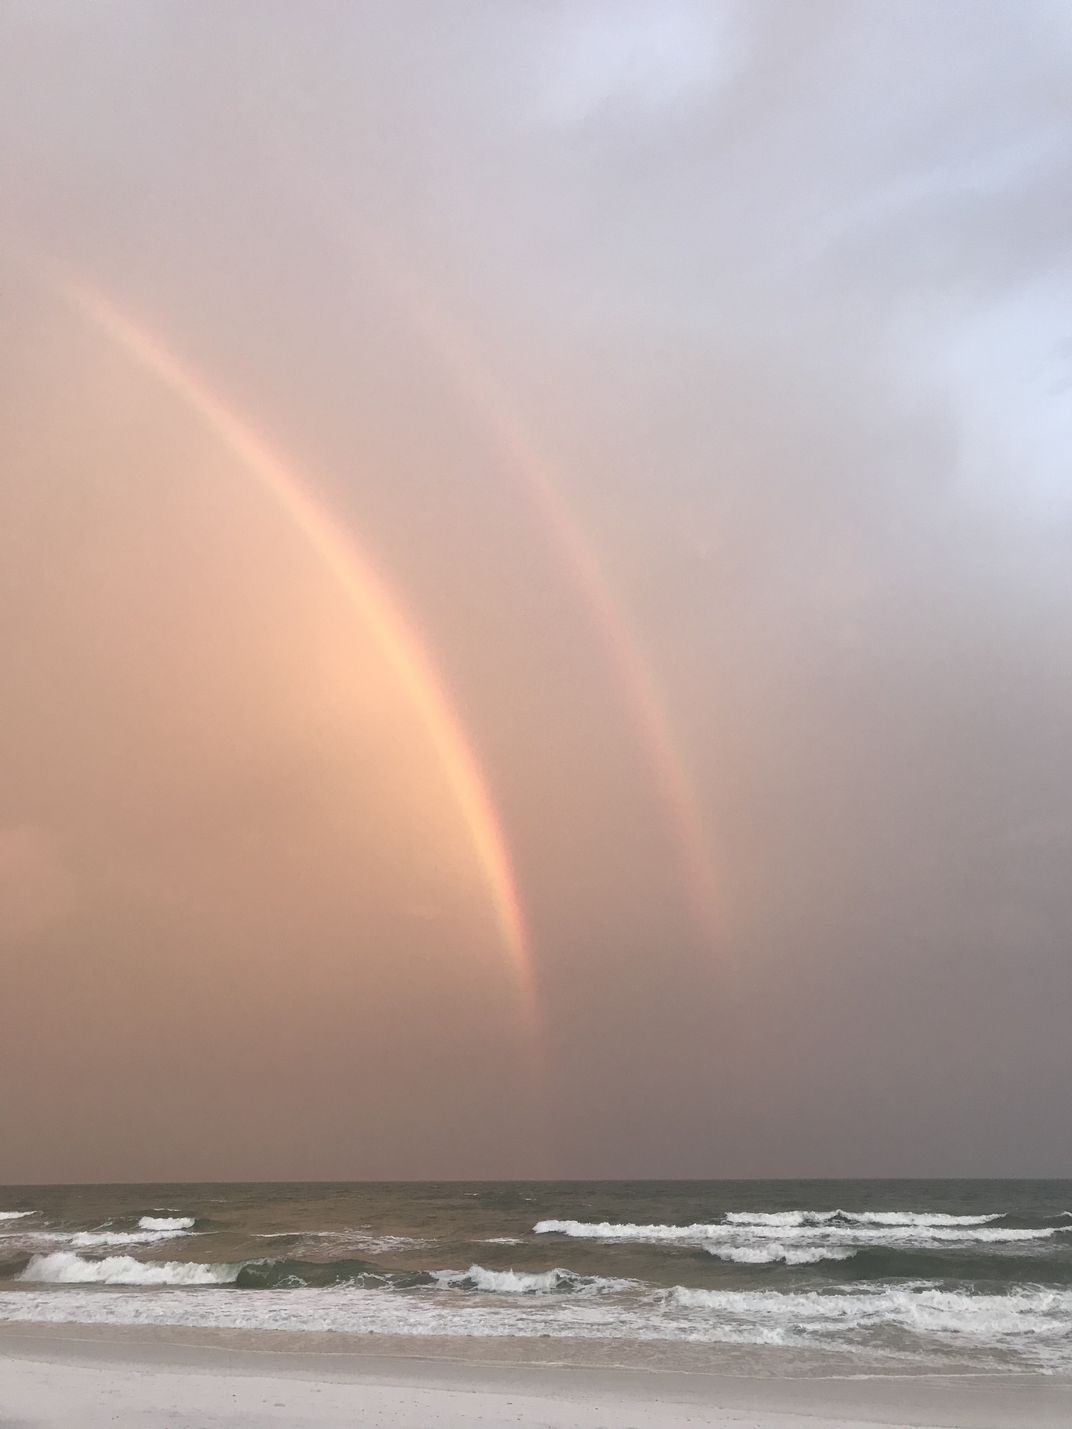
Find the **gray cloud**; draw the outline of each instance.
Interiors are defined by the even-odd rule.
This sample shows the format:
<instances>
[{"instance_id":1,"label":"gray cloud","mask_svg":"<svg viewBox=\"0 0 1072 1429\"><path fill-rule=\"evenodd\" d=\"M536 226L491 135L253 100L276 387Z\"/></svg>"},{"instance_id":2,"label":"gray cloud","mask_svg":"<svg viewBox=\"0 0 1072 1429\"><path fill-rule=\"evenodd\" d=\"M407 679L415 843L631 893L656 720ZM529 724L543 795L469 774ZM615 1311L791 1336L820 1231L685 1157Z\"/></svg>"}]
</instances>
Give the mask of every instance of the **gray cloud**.
<instances>
[{"instance_id":1,"label":"gray cloud","mask_svg":"<svg viewBox=\"0 0 1072 1429\"><path fill-rule=\"evenodd\" d=\"M371 5L8 4L1 22L5 472L0 477L4 657L15 677L0 827L48 827L80 871L76 910L27 934L4 1011L6 1075L33 1089L1 1128L18 1175L211 1175L927 1173L1067 1173L1068 877L1072 487L1068 484L1072 28L1060 3L759 4ZM548 1146L537 1157L509 992L429 754L321 576L191 421L55 302L37 259L83 274L165 336L302 466L330 509L363 538L426 633L486 767L518 866L546 1022ZM713 947L695 925L665 805L601 627L517 470L540 460L590 544L626 630L662 692L712 845L723 928ZM128 1149L127 1127L149 1134L162 1104L175 1130L174 1153Z\"/></svg>"}]
</instances>

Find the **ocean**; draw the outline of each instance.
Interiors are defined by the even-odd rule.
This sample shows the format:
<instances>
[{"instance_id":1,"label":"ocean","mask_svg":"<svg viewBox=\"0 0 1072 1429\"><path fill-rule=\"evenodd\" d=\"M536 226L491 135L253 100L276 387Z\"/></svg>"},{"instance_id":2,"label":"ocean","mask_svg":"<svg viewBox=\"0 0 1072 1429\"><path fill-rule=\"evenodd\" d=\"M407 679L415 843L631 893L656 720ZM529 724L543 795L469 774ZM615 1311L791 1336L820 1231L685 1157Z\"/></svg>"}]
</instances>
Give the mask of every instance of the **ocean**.
<instances>
[{"instance_id":1,"label":"ocean","mask_svg":"<svg viewBox=\"0 0 1072 1429\"><path fill-rule=\"evenodd\" d=\"M15 1187L0 1189L0 1321L201 1327L372 1335L549 1339L623 1362L666 1363L723 1363L747 1351L750 1371L791 1366L799 1373L1067 1372L1072 1369L1072 1181L868 1181L296 1184Z\"/></svg>"}]
</instances>

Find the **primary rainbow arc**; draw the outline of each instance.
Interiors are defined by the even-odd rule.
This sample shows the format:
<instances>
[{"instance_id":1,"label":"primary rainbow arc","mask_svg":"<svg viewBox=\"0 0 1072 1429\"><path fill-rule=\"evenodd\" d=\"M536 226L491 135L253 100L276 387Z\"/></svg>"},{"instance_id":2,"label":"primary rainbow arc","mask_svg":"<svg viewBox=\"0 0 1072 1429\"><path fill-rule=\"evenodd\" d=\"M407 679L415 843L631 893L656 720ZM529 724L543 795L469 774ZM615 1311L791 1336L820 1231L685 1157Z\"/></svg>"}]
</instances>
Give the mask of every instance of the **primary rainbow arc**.
<instances>
[{"instance_id":1,"label":"primary rainbow arc","mask_svg":"<svg viewBox=\"0 0 1072 1429\"><path fill-rule=\"evenodd\" d=\"M193 413L283 511L364 622L392 672L418 712L465 825L496 916L501 941L508 956L530 1032L535 1035L537 1016L533 966L518 889L505 837L483 773L431 659L375 567L349 531L343 528L313 495L292 464L260 437L243 416L218 396L205 380L146 328L89 285L68 278L57 285L61 294L86 318Z\"/></svg>"}]
</instances>

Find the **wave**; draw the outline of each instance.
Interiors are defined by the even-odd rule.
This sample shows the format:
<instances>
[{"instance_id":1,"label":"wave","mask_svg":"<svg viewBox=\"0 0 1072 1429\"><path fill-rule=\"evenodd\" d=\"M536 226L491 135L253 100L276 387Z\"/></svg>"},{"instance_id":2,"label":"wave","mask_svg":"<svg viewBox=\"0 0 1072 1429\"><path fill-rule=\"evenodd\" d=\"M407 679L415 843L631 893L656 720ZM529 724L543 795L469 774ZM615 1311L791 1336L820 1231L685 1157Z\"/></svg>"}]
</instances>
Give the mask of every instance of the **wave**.
<instances>
[{"instance_id":1,"label":"wave","mask_svg":"<svg viewBox=\"0 0 1072 1429\"><path fill-rule=\"evenodd\" d=\"M114 1231L51 1231L47 1230L21 1231L4 1232L2 1237L4 1244L23 1247L40 1246L62 1246L77 1250L86 1250L153 1245L186 1235L181 1231L132 1232Z\"/></svg>"},{"instance_id":2,"label":"wave","mask_svg":"<svg viewBox=\"0 0 1072 1429\"><path fill-rule=\"evenodd\" d=\"M319 1231L263 1232L256 1234L255 1239L289 1240L296 1243L316 1241L321 1242L326 1241L335 1243L339 1247L354 1248L373 1254L387 1254L431 1247L435 1242L429 1239L393 1234L375 1235L356 1230L325 1230Z\"/></svg>"},{"instance_id":3,"label":"wave","mask_svg":"<svg viewBox=\"0 0 1072 1429\"><path fill-rule=\"evenodd\" d=\"M149 1245L183 1236L185 1231L161 1229L129 1232L113 1231L87 1231L68 1234L51 1233L48 1238L63 1241L77 1249L87 1249L101 1247L117 1247L125 1245Z\"/></svg>"},{"instance_id":4,"label":"wave","mask_svg":"<svg viewBox=\"0 0 1072 1429\"><path fill-rule=\"evenodd\" d=\"M19 1280L46 1284L157 1286L201 1286L234 1284L242 1266L186 1262L139 1261L130 1256L113 1256L100 1259L88 1259L73 1252L61 1251L42 1255L35 1255L18 1276Z\"/></svg>"},{"instance_id":5,"label":"wave","mask_svg":"<svg viewBox=\"0 0 1072 1429\"><path fill-rule=\"evenodd\" d=\"M840 1262L853 1258L857 1253L853 1248L832 1246L822 1247L788 1247L778 1242L770 1242L757 1246L723 1246L709 1245L705 1248L709 1254L721 1260L738 1264L765 1264L780 1263L793 1266L812 1265L827 1261Z\"/></svg>"},{"instance_id":6,"label":"wave","mask_svg":"<svg viewBox=\"0 0 1072 1429\"><path fill-rule=\"evenodd\" d=\"M196 1223L195 1217L185 1216L159 1217L151 1216L142 1216L138 1222L138 1226L141 1230L164 1232L175 1232L192 1230Z\"/></svg>"},{"instance_id":7,"label":"wave","mask_svg":"<svg viewBox=\"0 0 1072 1429\"><path fill-rule=\"evenodd\" d=\"M1006 1228L974 1224L956 1225L926 1223L842 1225L829 1220L819 1223L775 1222L728 1222L675 1225L543 1220L532 1227L536 1234L559 1234L575 1238L653 1243L668 1242L702 1244L730 1241L738 1244L744 1235L756 1240L770 1239L779 1242L789 1239L812 1245L900 1242L918 1246L947 1242L996 1244L1049 1239L1057 1233L1053 1227L1025 1228Z\"/></svg>"},{"instance_id":8,"label":"wave","mask_svg":"<svg viewBox=\"0 0 1072 1429\"><path fill-rule=\"evenodd\" d=\"M91 1259L67 1250L33 1256L14 1277L22 1281L49 1284L135 1286L228 1286L240 1290L318 1289L399 1290L465 1290L505 1295L604 1294L639 1288L637 1281L611 1277L587 1276L562 1268L533 1273L511 1270L494 1270L474 1263L464 1270L448 1269L429 1271L384 1271L368 1262L351 1258L320 1262L289 1259L248 1261L231 1264L138 1260L128 1255Z\"/></svg>"},{"instance_id":9,"label":"wave","mask_svg":"<svg viewBox=\"0 0 1072 1429\"><path fill-rule=\"evenodd\" d=\"M388 1254L393 1252L427 1248L434 1243L427 1239L395 1234L374 1235L362 1232L346 1232L340 1234L339 1239L348 1241L372 1254Z\"/></svg>"},{"instance_id":10,"label":"wave","mask_svg":"<svg viewBox=\"0 0 1072 1429\"><path fill-rule=\"evenodd\" d=\"M786 1237L804 1242L813 1241L821 1243L925 1245L934 1244L995 1245L1050 1240L1056 1233L1053 1228L1013 1228L982 1226L891 1226L883 1225L849 1226L828 1225L820 1227L733 1227L733 1232L738 1235L743 1231L758 1239ZM711 1239L725 1236L730 1228L719 1227Z\"/></svg>"},{"instance_id":11,"label":"wave","mask_svg":"<svg viewBox=\"0 0 1072 1429\"><path fill-rule=\"evenodd\" d=\"M345 1286L268 1296L248 1293L223 1279L234 1267L178 1265L166 1283L183 1286L173 1292L116 1279L129 1287L122 1295L101 1293L100 1281L70 1284L63 1294L28 1283L0 1295L0 1321L178 1326L391 1335L548 1338L703 1345L780 1345L802 1351L831 1350L852 1354L864 1368L948 1371L969 1356L982 1368L1066 1371L1072 1367L1072 1290L1051 1291L1025 1286L1005 1294L967 1294L930 1287L831 1287L821 1291L659 1289L648 1284L629 1296L540 1293L443 1294L437 1285L417 1294L396 1294L391 1289ZM217 1275L218 1280L190 1279L190 1271Z\"/></svg>"},{"instance_id":12,"label":"wave","mask_svg":"<svg viewBox=\"0 0 1072 1429\"><path fill-rule=\"evenodd\" d=\"M233 1283L240 1289L324 1288L348 1286L364 1289L412 1290L427 1289L478 1291L502 1294L607 1293L636 1287L638 1282L610 1277L587 1276L562 1268L539 1272L491 1269L475 1264L464 1270L454 1269L391 1271L362 1260L347 1258L329 1261L307 1261L292 1259L267 1260L248 1262L240 1267Z\"/></svg>"},{"instance_id":13,"label":"wave","mask_svg":"<svg viewBox=\"0 0 1072 1429\"><path fill-rule=\"evenodd\" d=\"M36 1214L37 1212L33 1210L18 1210L14 1211L0 1211L0 1221L14 1220L19 1219Z\"/></svg>"},{"instance_id":14,"label":"wave","mask_svg":"<svg viewBox=\"0 0 1072 1429\"><path fill-rule=\"evenodd\" d=\"M1004 1212L976 1215L960 1215L941 1213L886 1212L849 1212L839 1211L837 1215L848 1222L856 1224L915 1227L958 1227L981 1226L1003 1219Z\"/></svg>"},{"instance_id":15,"label":"wave","mask_svg":"<svg viewBox=\"0 0 1072 1429\"><path fill-rule=\"evenodd\" d=\"M870 1291L821 1291L797 1292L725 1291L675 1287L666 1294L670 1304L683 1310L712 1312L720 1317L759 1321L781 1331L785 1343L802 1334L895 1327L920 1334L936 1335L951 1339L999 1340L1008 1336L1043 1336L1058 1340L1072 1333L1072 1292L1030 1288L1003 1294L973 1294L929 1288L880 1288Z\"/></svg>"},{"instance_id":16,"label":"wave","mask_svg":"<svg viewBox=\"0 0 1072 1429\"><path fill-rule=\"evenodd\" d=\"M648 1242L669 1241L703 1241L726 1233L728 1227L718 1224L695 1224L686 1226L653 1224L644 1225L631 1223L587 1222L548 1219L537 1222L533 1227L534 1234L559 1234L574 1238L609 1240L628 1240Z\"/></svg>"},{"instance_id":17,"label":"wave","mask_svg":"<svg viewBox=\"0 0 1072 1429\"><path fill-rule=\"evenodd\" d=\"M235 1264L141 1261L125 1255L92 1260L67 1251L34 1256L16 1278L29 1282L78 1285L174 1286L231 1286L240 1290L353 1288L368 1290L454 1289L509 1295L519 1294L610 1293L637 1287L637 1282L618 1278L582 1275L562 1268L536 1273L491 1269L475 1264L464 1270L386 1272L363 1260L347 1259L319 1262L288 1259L253 1261Z\"/></svg>"},{"instance_id":18,"label":"wave","mask_svg":"<svg viewBox=\"0 0 1072 1429\"><path fill-rule=\"evenodd\" d=\"M727 1223L735 1225L766 1225L784 1227L823 1224L842 1214L836 1210L827 1212L794 1210L774 1212L727 1212L725 1219Z\"/></svg>"},{"instance_id":19,"label":"wave","mask_svg":"<svg viewBox=\"0 0 1072 1429\"><path fill-rule=\"evenodd\" d=\"M493 1270L474 1264L465 1271L444 1270L433 1273L433 1279L440 1288L461 1288L503 1294L543 1294L580 1292L611 1293L637 1288L637 1282L621 1278L580 1275L567 1269L557 1268L542 1272L527 1273L510 1270Z\"/></svg>"},{"instance_id":20,"label":"wave","mask_svg":"<svg viewBox=\"0 0 1072 1429\"><path fill-rule=\"evenodd\" d=\"M861 1246L852 1253L850 1260L838 1267L836 1274L839 1279L856 1282L924 1281L953 1283L959 1286L973 1283L981 1289L990 1289L1002 1285L1030 1284L1039 1286L1072 1285L1072 1259L1034 1254L1018 1254L1014 1249L996 1254L990 1248L942 1243L928 1246Z\"/></svg>"},{"instance_id":21,"label":"wave","mask_svg":"<svg viewBox=\"0 0 1072 1429\"><path fill-rule=\"evenodd\" d=\"M352 1285L370 1288L383 1287L395 1283L389 1274L379 1271L368 1262L354 1258L343 1258L327 1261L309 1261L291 1258L257 1260L244 1263L238 1269L234 1282L239 1289L325 1288L342 1285ZM399 1288L431 1283L431 1276L418 1273L409 1277L399 1276L397 1282Z\"/></svg>"},{"instance_id":22,"label":"wave","mask_svg":"<svg viewBox=\"0 0 1072 1429\"><path fill-rule=\"evenodd\" d=\"M773 1212L728 1212L725 1218L727 1223L735 1225L775 1226L779 1227L824 1225L837 1221L849 1224L900 1226L928 1226L943 1227L984 1225L1003 1218L1004 1212L975 1215L959 1215L931 1212L852 1212L837 1209L830 1211L792 1210Z\"/></svg>"}]
</instances>

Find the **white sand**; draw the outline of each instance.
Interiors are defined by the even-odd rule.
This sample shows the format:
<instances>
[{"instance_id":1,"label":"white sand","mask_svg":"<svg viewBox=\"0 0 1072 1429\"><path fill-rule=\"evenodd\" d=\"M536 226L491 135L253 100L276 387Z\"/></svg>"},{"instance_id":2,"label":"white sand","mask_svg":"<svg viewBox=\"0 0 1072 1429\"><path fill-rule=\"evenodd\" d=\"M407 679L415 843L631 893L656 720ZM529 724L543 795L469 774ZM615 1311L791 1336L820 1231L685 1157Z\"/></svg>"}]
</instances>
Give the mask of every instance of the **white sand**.
<instances>
[{"instance_id":1,"label":"white sand","mask_svg":"<svg viewBox=\"0 0 1072 1429\"><path fill-rule=\"evenodd\" d=\"M431 1358L427 1344L395 1356L367 1352L262 1348L255 1337L206 1339L200 1343L136 1331L99 1333L79 1327L0 1327L0 1426L4 1429L92 1429L128 1425L143 1429L213 1429L217 1426L291 1426L295 1429L426 1429L471 1429L521 1425L552 1429L678 1429L682 1426L731 1425L738 1429L858 1429L868 1425L987 1429L1072 1424L1072 1382L1027 1376L950 1379L775 1379L675 1371L662 1372L480 1361L480 1341L472 1341L472 1359Z\"/></svg>"}]
</instances>

